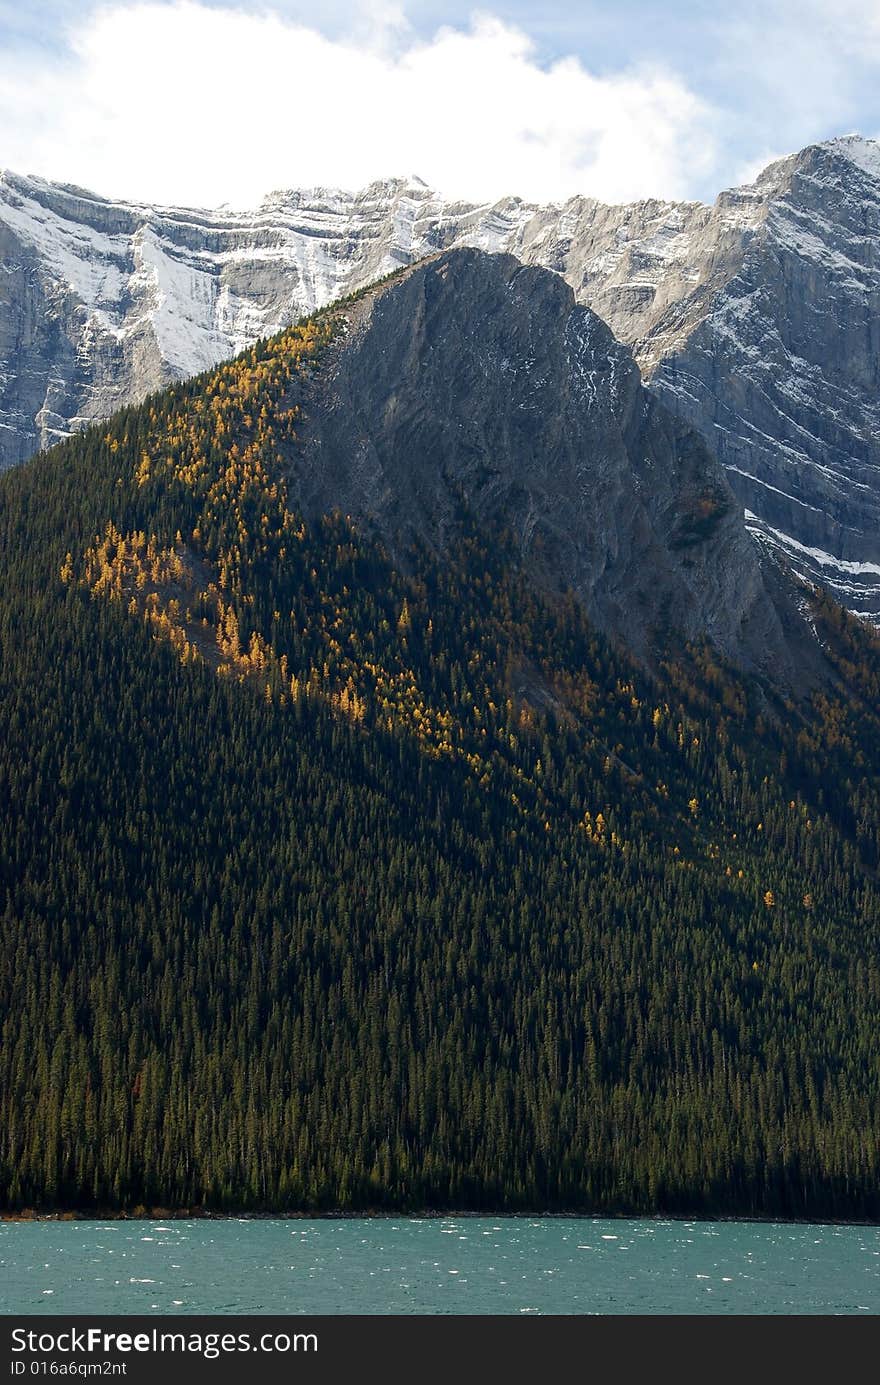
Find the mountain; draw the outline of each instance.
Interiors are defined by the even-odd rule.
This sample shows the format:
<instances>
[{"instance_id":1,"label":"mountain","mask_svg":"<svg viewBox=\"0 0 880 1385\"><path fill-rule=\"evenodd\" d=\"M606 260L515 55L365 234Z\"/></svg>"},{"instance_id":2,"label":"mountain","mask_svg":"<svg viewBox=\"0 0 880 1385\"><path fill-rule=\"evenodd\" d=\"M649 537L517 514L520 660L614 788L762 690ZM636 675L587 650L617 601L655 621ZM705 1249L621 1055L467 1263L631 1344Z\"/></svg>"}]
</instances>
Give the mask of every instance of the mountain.
<instances>
[{"instance_id":1,"label":"mountain","mask_svg":"<svg viewBox=\"0 0 880 1385\"><path fill-rule=\"evenodd\" d=\"M443 201L417 179L382 181L355 195L323 189L275 194L253 213L201 212L111 203L75 189L6 174L0 184L0 464L7 465L168 381L205 369L317 307L416 258L456 244L512 253L525 262L555 269L632 350L649 386L702 434L721 459L753 530L810 580L825 583L850 609L880 620L880 561L877 495L880 159L876 144L852 137L813 146L770 167L753 185L720 194L714 206L652 201L610 208L586 197L543 208L510 198L489 207Z\"/></svg>"},{"instance_id":2,"label":"mountain","mask_svg":"<svg viewBox=\"0 0 880 1385\"><path fill-rule=\"evenodd\" d=\"M631 358L558 277L503 257L458 250L433 258L39 454L0 479L0 1205L17 1209L563 1209L827 1217L880 1217L880 1096L875 1034L880 1013L880 639L823 593L800 588L801 624L825 676L805 677L798 643L782 620L787 585L771 591L712 454L640 386ZM795 661L791 686L751 659L749 627L761 616L778 662Z\"/></svg>"},{"instance_id":3,"label":"mountain","mask_svg":"<svg viewBox=\"0 0 880 1385\"><path fill-rule=\"evenodd\" d=\"M770 167L752 189L716 204L721 223L746 200L752 223L741 228L735 253L726 252L722 227L712 227L715 245L701 285L653 317L637 350L647 377L662 399L697 426L720 457L754 531L789 560L795 570L828 586L845 605L877 622L880 616L880 147L852 138L814 147Z\"/></svg>"},{"instance_id":4,"label":"mountain","mask_svg":"<svg viewBox=\"0 0 880 1385\"><path fill-rule=\"evenodd\" d=\"M3 388L0 403L0 464L10 465L94 418L103 418L124 403L140 399L162 384L208 368L358 285L373 280L422 251L423 234L414 221L428 190L416 182L393 181L376 184L357 196L323 189L276 194L253 213L154 208L106 201L82 190L6 173L0 180L0 364ZM431 198L430 205L439 217L442 204Z\"/></svg>"},{"instance_id":5,"label":"mountain","mask_svg":"<svg viewBox=\"0 0 880 1385\"><path fill-rule=\"evenodd\" d=\"M310 519L336 509L370 525L397 559L414 540L443 553L462 503L488 531L509 527L533 577L551 591L573 590L596 625L642 655L661 644L663 631L694 639L707 638L732 662L790 682L814 663L815 643L797 613L794 593L785 596L772 564L762 564L722 472L702 441L643 388L633 358L592 311L578 305L563 279L507 256L462 249L444 254L394 282L393 291L366 294L353 310L313 391L306 391L289 484L298 508Z\"/></svg>"}]
</instances>

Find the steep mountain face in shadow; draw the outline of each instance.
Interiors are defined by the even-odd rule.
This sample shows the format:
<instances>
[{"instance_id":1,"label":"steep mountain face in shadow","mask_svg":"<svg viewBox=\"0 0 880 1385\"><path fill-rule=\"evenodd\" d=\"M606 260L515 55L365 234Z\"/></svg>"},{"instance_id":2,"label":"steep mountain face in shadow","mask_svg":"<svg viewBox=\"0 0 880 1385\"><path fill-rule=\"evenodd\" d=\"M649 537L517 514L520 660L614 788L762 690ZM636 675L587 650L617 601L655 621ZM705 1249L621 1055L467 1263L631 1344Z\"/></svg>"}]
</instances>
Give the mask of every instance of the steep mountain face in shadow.
<instances>
[{"instance_id":1,"label":"steep mountain face in shadow","mask_svg":"<svg viewBox=\"0 0 880 1385\"><path fill-rule=\"evenodd\" d=\"M722 471L699 437L643 388L633 357L559 277L504 256L459 249L435 258L389 286L369 293L347 311L347 325L304 397L305 426L292 461L291 492L308 516L337 509L374 526L392 552L401 553L414 538L442 551L462 504L489 524L511 529L530 571L550 590L574 589L598 626L644 656L670 631L687 638L707 637L736 664L788 681L810 656L809 641L771 563L766 572Z\"/></svg>"}]
</instances>

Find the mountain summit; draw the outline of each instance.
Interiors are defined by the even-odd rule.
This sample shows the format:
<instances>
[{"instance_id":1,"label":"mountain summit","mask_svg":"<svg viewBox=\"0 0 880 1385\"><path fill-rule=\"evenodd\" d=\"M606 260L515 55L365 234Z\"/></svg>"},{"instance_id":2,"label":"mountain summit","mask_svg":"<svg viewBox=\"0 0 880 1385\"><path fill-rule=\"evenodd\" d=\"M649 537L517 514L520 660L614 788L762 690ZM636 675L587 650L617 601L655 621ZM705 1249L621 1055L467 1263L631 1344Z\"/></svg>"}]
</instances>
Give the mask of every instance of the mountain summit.
<instances>
[{"instance_id":1,"label":"mountain summit","mask_svg":"<svg viewBox=\"0 0 880 1385\"><path fill-rule=\"evenodd\" d=\"M788 609L774 575L765 573L724 475L698 435L644 388L632 355L592 311L576 303L570 287L558 276L507 256L462 249L443 253L340 311L346 325L300 402L305 416L291 462L290 493L307 518L337 510L368 522L398 559L413 540L441 551L453 540L462 504L486 533L509 528L531 574L552 591L574 591L596 624L643 656L666 634L707 639L739 666L791 679L796 664L773 599Z\"/></svg>"}]
</instances>

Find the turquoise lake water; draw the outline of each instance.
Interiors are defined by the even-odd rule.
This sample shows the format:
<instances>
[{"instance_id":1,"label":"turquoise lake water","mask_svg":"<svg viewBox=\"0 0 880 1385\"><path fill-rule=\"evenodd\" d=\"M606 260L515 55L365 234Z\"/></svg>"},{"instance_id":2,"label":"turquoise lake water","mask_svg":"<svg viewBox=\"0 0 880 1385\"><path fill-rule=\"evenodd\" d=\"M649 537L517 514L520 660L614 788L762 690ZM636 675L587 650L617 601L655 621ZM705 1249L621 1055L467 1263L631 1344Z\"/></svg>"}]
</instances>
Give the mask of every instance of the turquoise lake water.
<instances>
[{"instance_id":1,"label":"turquoise lake water","mask_svg":"<svg viewBox=\"0 0 880 1385\"><path fill-rule=\"evenodd\" d=\"M556 1314L690 1313L711 1314L875 1314L880 1312L880 1228L724 1222L560 1218L450 1217L418 1219L152 1221L0 1223L0 1311L9 1314L161 1313Z\"/></svg>"}]
</instances>

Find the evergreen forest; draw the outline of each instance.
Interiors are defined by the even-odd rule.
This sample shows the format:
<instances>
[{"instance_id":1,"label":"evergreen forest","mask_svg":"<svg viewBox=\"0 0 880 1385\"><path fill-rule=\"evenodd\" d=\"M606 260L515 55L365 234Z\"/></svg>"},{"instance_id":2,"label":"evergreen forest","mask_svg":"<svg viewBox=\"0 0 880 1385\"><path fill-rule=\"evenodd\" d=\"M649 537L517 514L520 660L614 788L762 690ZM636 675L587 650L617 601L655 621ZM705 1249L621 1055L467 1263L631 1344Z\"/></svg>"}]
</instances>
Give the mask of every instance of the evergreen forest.
<instances>
[{"instance_id":1,"label":"evergreen forest","mask_svg":"<svg viewBox=\"0 0 880 1385\"><path fill-rule=\"evenodd\" d=\"M478 1209L880 1218L880 640L819 591L805 591L829 671L823 688L784 692L744 679L706 647L668 642L650 671L591 627L576 599L535 589L508 534L481 532L463 505L455 543L443 557L415 545L396 557L341 513L307 521L291 502L286 480L301 424L301 383L321 370L342 309L295 326L229 363L90 428L0 479L0 1206L10 1211Z\"/></svg>"}]
</instances>

